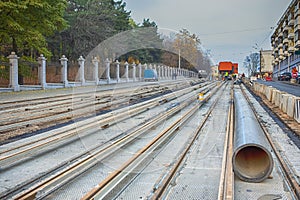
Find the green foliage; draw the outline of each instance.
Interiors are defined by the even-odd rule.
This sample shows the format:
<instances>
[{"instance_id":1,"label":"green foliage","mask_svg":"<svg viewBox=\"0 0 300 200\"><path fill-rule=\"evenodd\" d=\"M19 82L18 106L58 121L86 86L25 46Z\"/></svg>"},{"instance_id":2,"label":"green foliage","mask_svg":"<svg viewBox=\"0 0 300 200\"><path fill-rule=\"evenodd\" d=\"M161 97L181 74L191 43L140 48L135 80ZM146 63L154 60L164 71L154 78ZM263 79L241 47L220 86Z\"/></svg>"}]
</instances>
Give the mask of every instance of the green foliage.
<instances>
[{"instance_id":1,"label":"green foliage","mask_svg":"<svg viewBox=\"0 0 300 200\"><path fill-rule=\"evenodd\" d=\"M47 48L46 37L52 35L55 31L59 31L66 27L66 21L62 18L66 7L66 0L28 0L24 1L14 0L6 0L0 2L0 16L1 20L0 27L0 45L5 47L5 53L8 54L12 51L15 51L19 56L24 55L30 55L34 52L42 53L48 56L52 54Z\"/></svg>"},{"instance_id":2,"label":"green foliage","mask_svg":"<svg viewBox=\"0 0 300 200\"><path fill-rule=\"evenodd\" d=\"M19 59L18 68L18 70L19 76L24 77L33 77L32 74L33 68L38 66L38 64L36 60L32 59L33 58L26 56L24 56Z\"/></svg>"},{"instance_id":3,"label":"green foliage","mask_svg":"<svg viewBox=\"0 0 300 200\"><path fill-rule=\"evenodd\" d=\"M81 55L85 56L96 46L107 39L121 32L142 27L154 27L149 33L142 38L133 33L130 38L132 45L139 44L140 47L145 39L153 41L153 44L162 43L157 32L157 24L145 18L141 25L135 23L130 16L131 12L126 9L126 3L122 0L21 0L2 0L0 3L0 16L1 20L0 27L0 47L1 55L9 55L11 51L15 51L18 56L32 58L34 59L41 54L45 54L49 61L51 56L56 62L64 53L70 61L75 61ZM160 49L150 49L144 48L129 53L123 57L127 59L131 56L145 62L159 62L161 54ZM29 75L29 70L24 66L20 66L21 73L25 76Z\"/></svg>"},{"instance_id":4,"label":"green foliage","mask_svg":"<svg viewBox=\"0 0 300 200\"><path fill-rule=\"evenodd\" d=\"M0 78L2 78L6 80L9 80L9 67L8 66L0 65Z\"/></svg>"},{"instance_id":5,"label":"green foliage","mask_svg":"<svg viewBox=\"0 0 300 200\"><path fill-rule=\"evenodd\" d=\"M5 57L0 55L0 78L2 78L6 80L9 80L9 68L10 70L9 63L9 59Z\"/></svg>"},{"instance_id":6,"label":"green foliage","mask_svg":"<svg viewBox=\"0 0 300 200\"><path fill-rule=\"evenodd\" d=\"M131 18L129 20L129 24L132 29L137 28L138 28L138 26L135 21Z\"/></svg>"},{"instance_id":7,"label":"green foliage","mask_svg":"<svg viewBox=\"0 0 300 200\"><path fill-rule=\"evenodd\" d=\"M157 28L157 26L155 22L153 20L152 23L148 17L147 19L143 19L142 27L153 27Z\"/></svg>"},{"instance_id":8,"label":"green foliage","mask_svg":"<svg viewBox=\"0 0 300 200\"><path fill-rule=\"evenodd\" d=\"M152 22L148 19L144 19L142 25L141 25L132 32L130 36L128 36L128 41L127 42L132 44L132 46L136 46L140 48L139 49L129 52L117 59L122 60L127 60L131 57L137 60L142 63L161 63L162 48L162 41L163 41L158 33L157 26L155 22ZM144 47L145 45L146 43L146 47ZM151 46L151 48L148 47Z\"/></svg>"},{"instance_id":9,"label":"green foliage","mask_svg":"<svg viewBox=\"0 0 300 200\"><path fill-rule=\"evenodd\" d=\"M132 28L132 22L130 25L130 12L125 9L126 4L121 0L117 1L111 0L73 0L69 1L65 19L69 22L70 26L68 29L62 32L58 32L54 37L48 39L51 48L54 53L54 57L58 58L62 54L66 54L70 60L76 60L81 55L85 56L95 47L100 43L110 37L120 32L128 30Z\"/></svg>"},{"instance_id":10,"label":"green foliage","mask_svg":"<svg viewBox=\"0 0 300 200\"><path fill-rule=\"evenodd\" d=\"M20 77L32 77L32 72L33 68L38 66L38 63L33 58L26 56L24 56L18 60L18 72ZM9 60L7 57L1 56L0 57L0 77L5 79L8 80L9 80L9 68L10 70Z\"/></svg>"}]
</instances>

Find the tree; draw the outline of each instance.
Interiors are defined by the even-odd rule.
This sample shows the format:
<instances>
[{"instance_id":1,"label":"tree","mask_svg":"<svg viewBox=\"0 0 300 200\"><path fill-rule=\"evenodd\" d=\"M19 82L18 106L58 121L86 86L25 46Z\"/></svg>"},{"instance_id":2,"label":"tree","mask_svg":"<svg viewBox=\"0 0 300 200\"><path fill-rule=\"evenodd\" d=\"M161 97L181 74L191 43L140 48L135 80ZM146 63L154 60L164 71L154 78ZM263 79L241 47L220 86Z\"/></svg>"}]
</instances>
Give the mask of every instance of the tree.
<instances>
[{"instance_id":1,"label":"tree","mask_svg":"<svg viewBox=\"0 0 300 200\"><path fill-rule=\"evenodd\" d=\"M203 52L202 50L198 50L197 63L197 70L205 70L208 74L211 73L211 67L212 65L207 52Z\"/></svg>"},{"instance_id":2,"label":"tree","mask_svg":"<svg viewBox=\"0 0 300 200\"><path fill-rule=\"evenodd\" d=\"M162 43L163 41L158 33L156 22L150 21L150 19L144 19L142 24L136 26L138 27L134 29L135 30L130 32L127 38L126 44L130 46L135 46L139 48L135 50L127 53L126 54L119 57L119 60L128 60L128 58L132 58L130 59L133 60L143 63L160 63L161 61L161 48L157 47L162 47Z\"/></svg>"},{"instance_id":3,"label":"tree","mask_svg":"<svg viewBox=\"0 0 300 200\"><path fill-rule=\"evenodd\" d=\"M192 70L197 71L200 69L204 69L209 72L210 70L210 62L206 54L199 48L201 44L199 37L195 34L191 34L187 29L182 29L179 33L174 35L170 35L170 37L165 36L163 42L165 50L163 53L162 58L163 62L171 66L178 66L179 62L179 52L181 57L180 63L182 68L186 68Z\"/></svg>"},{"instance_id":4,"label":"tree","mask_svg":"<svg viewBox=\"0 0 300 200\"><path fill-rule=\"evenodd\" d=\"M75 60L80 55L86 56L93 48L103 41L117 33L128 30L132 28L129 20L130 18L130 12L125 9L126 4L121 0L117 1L111 0L73 0L69 1L67 11L65 17L71 26L66 30L57 34L55 37L49 39L54 50L58 53L62 52L68 55L69 58ZM60 45L57 44L56 40L60 40Z\"/></svg>"},{"instance_id":5,"label":"tree","mask_svg":"<svg viewBox=\"0 0 300 200\"><path fill-rule=\"evenodd\" d=\"M0 1L0 16L1 20L0 27L0 45L5 46L6 54L10 53L10 51L15 51L19 55L33 56L40 53L50 56L51 52L47 48L46 37L50 36L56 31L63 30L67 24L63 17L66 6L66 0L54 0L32 1L24 1L13 0L9 1Z\"/></svg>"},{"instance_id":6,"label":"tree","mask_svg":"<svg viewBox=\"0 0 300 200\"><path fill-rule=\"evenodd\" d=\"M253 76L257 71L258 73L258 69L260 66L260 57L259 53L251 53L248 57L247 55L244 61L244 67L248 69L248 74L249 76Z\"/></svg>"},{"instance_id":7,"label":"tree","mask_svg":"<svg viewBox=\"0 0 300 200\"><path fill-rule=\"evenodd\" d=\"M197 47L200 43L200 41L198 37L194 34L192 34L186 29L182 29L178 35L177 33L175 40L173 44L174 45L174 49L179 53L180 53L180 56L186 60L186 61L181 64L186 68L191 69L196 66L197 60L197 54L198 52Z\"/></svg>"}]
</instances>

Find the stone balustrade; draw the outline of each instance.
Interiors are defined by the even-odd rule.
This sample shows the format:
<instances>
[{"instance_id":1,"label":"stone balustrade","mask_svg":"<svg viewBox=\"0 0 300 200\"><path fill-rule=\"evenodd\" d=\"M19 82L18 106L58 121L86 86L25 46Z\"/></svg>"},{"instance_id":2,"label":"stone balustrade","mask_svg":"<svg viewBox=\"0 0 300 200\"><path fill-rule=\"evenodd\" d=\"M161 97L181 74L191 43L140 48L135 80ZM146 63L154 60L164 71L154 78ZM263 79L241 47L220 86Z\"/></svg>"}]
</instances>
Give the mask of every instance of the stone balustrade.
<instances>
[{"instance_id":1,"label":"stone balustrade","mask_svg":"<svg viewBox=\"0 0 300 200\"><path fill-rule=\"evenodd\" d=\"M117 59L114 63L107 58L104 62L105 70L105 78L107 84L113 83L128 82L143 81L143 69L153 69L157 71L158 79L173 79L177 77L183 76L188 77L197 77L197 73L183 69L161 65L155 64L141 64L131 63L125 62L122 66L124 66L125 70L124 74L121 74L121 63ZM81 55L78 60L79 69L78 72L78 80L76 80L77 85L84 85L91 84L98 85L100 84L99 71L99 63L101 62L98 58L94 57L91 62L93 64L89 68L85 65L87 62ZM13 52L8 56L10 64L10 81L9 87L14 91L20 91L20 86L18 82L18 61L19 57ZM47 77L46 68L47 60L42 53L38 59L39 68L38 66L38 75L39 83L42 89L47 89L50 83L46 83L46 75ZM70 87L75 86L69 82L68 77L68 58L64 55L60 58L61 70L61 82L64 87ZM86 80L86 75L85 77L86 70L91 70L93 76L93 80ZM115 75L111 79L111 68L115 66Z\"/></svg>"}]
</instances>

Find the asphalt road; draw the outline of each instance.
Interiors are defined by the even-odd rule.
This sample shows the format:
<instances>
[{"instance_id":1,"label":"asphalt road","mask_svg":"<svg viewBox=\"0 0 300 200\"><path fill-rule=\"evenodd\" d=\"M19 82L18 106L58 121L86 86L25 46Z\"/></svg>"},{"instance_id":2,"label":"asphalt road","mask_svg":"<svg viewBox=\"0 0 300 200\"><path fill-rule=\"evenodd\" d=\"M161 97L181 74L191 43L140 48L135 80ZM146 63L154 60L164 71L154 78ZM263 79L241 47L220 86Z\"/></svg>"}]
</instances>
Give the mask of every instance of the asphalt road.
<instances>
[{"instance_id":1,"label":"asphalt road","mask_svg":"<svg viewBox=\"0 0 300 200\"><path fill-rule=\"evenodd\" d=\"M275 88L281 91L284 91L290 94L300 97L300 84L294 84L287 81L269 81L257 80L259 83L274 87Z\"/></svg>"}]
</instances>

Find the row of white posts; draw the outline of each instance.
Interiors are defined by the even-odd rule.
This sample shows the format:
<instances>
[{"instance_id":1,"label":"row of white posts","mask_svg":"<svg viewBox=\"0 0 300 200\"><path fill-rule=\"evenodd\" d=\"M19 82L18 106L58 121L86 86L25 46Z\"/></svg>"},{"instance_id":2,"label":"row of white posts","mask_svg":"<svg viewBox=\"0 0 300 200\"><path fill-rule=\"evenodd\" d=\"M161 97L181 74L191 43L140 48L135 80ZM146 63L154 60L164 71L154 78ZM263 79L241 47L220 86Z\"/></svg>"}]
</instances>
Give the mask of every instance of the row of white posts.
<instances>
[{"instance_id":1,"label":"row of white posts","mask_svg":"<svg viewBox=\"0 0 300 200\"><path fill-rule=\"evenodd\" d=\"M143 64L145 65L139 64L137 65L134 63L130 65L129 63L125 62L125 81L129 83L129 67L132 66L132 81L143 81L142 74L142 69L156 69L158 78L174 78L177 76L181 76L196 77L197 75L195 72L184 69L174 68L166 66L160 65L162 66L151 65ZM10 56L8 56L10 64L10 87L15 91L19 91L20 87L18 81L18 61L19 57L13 51ZM39 65L38 70L38 74L39 82L43 89L47 88L46 77L46 58L41 54L38 60ZM61 80L65 87L71 87L67 78L68 72L67 66L68 64L68 59L63 55L60 60L62 66L61 71ZM79 81L82 86L86 84L84 64L85 64L85 60L82 56L78 59L79 69L78 73L79 75ZM97 85L99 84L99 74L98 76L99 63L100 61L96 58L92 59L93 67L93 83ZM108 84L111 83L110 70L112 62L107 59L105 60L106 76L106 81ZM116 81L117 83L121 82L120 73L120 64L117 60L115 63L116 67ZM138 77L136 77L136 68L138 68Z\"/></svg>"}]
</instances>

